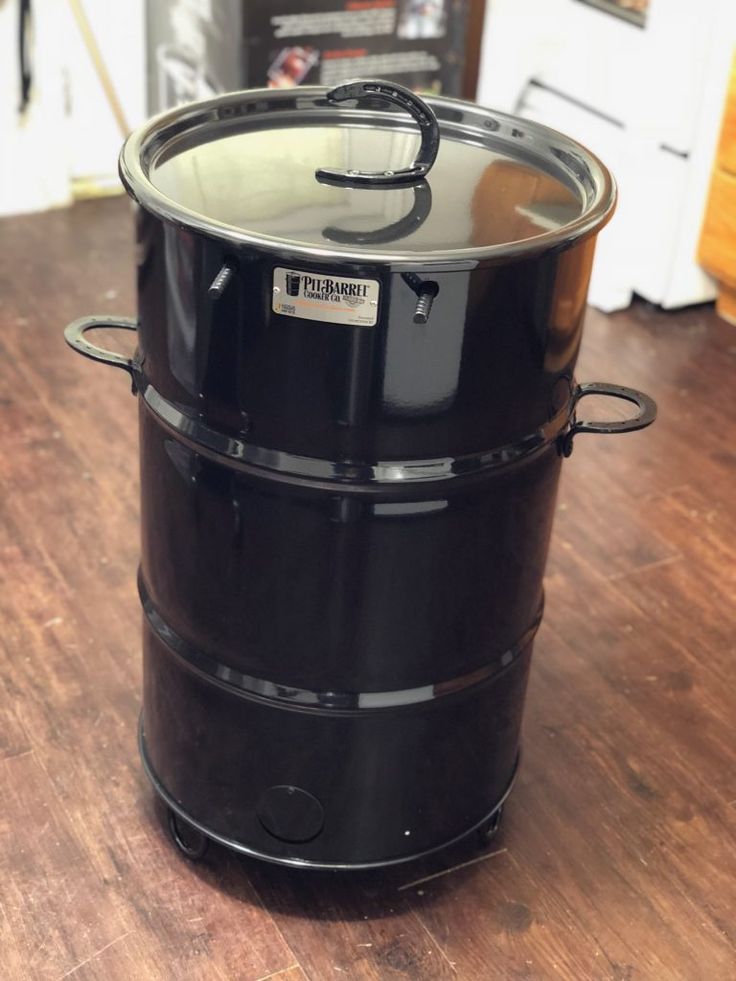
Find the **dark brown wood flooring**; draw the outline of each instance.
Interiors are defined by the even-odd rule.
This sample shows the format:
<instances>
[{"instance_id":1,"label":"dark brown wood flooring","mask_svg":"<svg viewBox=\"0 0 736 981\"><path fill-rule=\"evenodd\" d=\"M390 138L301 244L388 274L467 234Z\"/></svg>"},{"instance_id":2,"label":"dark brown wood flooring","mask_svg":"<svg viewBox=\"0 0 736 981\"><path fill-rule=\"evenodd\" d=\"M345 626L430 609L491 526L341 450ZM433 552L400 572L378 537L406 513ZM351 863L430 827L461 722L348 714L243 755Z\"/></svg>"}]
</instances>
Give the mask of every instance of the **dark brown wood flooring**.
<instances>
[{"instance_id":1,"label":"dark brown wood flooring","mask_svg":"<svg viewBox=\"0 0 736 981\"><path fill-rule=\"evenodd\" d=\"M497 840L485 854L468 847L387 873L345 875L299 873L239 859L214 848L198 867L182 859L170 844L137 759L136 736L140 689L138 601L135 586L138 540L136 408L124 376L83 360L64 347L60 330L72 318L92 312L135 313L132 226L127 203L119 199L0 222L0 558L0 977L4 979L226 979L304 981L363 979L731 979L736 977L736 628L736 332L705 306L669 315L640 303L613 317L590 312L578 377L643 387L659 401L660 419L648 432L616 438L580 436L564 473L547 581L547 613L537 643L526 713L523 768ZM408 882L445 872L407 889Z\"/></svg>"}]
</instances>

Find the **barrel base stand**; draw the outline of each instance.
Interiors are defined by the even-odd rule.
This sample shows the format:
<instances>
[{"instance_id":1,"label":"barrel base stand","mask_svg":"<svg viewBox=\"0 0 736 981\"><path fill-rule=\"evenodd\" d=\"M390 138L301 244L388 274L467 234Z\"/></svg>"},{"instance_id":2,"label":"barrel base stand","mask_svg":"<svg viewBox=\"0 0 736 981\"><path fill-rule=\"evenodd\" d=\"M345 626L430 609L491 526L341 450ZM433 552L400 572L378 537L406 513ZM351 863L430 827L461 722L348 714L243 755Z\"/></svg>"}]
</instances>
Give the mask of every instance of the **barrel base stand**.
<instances>
[{"instance_id":1,"label":"barrel base stand","mask_svg":"<svg viewBox=\"0 0 736 981\"><path fill-rule=\"evenodd\" d=\"M443 850L475 834L481 846L491 841L499 830L505 803L513 787L518 771L520 755L516 759L512 776L501 798L483 819L459 835L430 849L382 862L337 865L272 856L254 849L242 843L222 836L203 825L186 812L170 795L161 783L153 770L147 754L142 716L138 728L139 750L144 770L154 790L167 808L167 823L170 836L178 849L190 860L197 861L206 853L210 840L240 854L281 865L322 870L363 870L407 863Z\"/></svg>"}]
</instances>

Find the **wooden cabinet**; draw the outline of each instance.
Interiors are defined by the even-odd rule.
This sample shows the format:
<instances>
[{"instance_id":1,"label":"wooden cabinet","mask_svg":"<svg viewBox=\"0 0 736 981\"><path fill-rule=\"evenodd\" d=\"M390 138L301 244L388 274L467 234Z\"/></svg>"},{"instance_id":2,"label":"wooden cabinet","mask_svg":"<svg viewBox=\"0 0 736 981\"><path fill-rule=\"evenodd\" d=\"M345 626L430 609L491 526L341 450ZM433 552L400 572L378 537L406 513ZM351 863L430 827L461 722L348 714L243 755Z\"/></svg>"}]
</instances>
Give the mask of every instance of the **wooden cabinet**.
<instances>
[{"instance_id":1,"label":"wooden cabinet","mask_svg":"<svg viewBox=\"0 0 736 981\"><path fill-rule=\"evenodd\" d=\"M719 288L716 308L723 318L736 325L736 58L734 58L728 89L724 116L699 245L699 261L718 280Z\"/></svg>"}]
</instances>

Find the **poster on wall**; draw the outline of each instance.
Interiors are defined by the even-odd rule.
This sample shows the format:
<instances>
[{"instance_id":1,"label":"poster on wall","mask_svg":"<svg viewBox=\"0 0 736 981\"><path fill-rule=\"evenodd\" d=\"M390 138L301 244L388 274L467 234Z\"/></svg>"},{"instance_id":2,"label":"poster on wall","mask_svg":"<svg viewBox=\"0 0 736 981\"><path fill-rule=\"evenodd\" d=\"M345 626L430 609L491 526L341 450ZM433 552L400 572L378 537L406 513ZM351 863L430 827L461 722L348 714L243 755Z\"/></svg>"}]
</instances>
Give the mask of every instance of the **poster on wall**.
<instances>
[{"instance_id":1,"label":"poster on wall","mask_svg":"<svg viewBox=\"0 0 736 981\"><path fill-rule=\"evenodd\" d=\"M638 26L645 27L650 0L580 0L580 1L626 20Z\"/></svg>"},{"instance_id":2,"label":"poster on wall","mask_svg":"<svg viewBox=\"0 0 736 981\"><path fill-rule=\"evenodd\" d=\"M166 0L148 0L149 109L153 112L220 92L259 87L282 88L309 83L331 87L354 77L379 78L395 81L417 91L460 97L464 65L467 24L470 0Z\"/></svg>"},{"instance_id":3,"label":"poster on wall","mask_svg":"<svg viewBox=\"0 0 736 981\"><path fill-rule=\"evenodd\" d=\"M247 3L247 36L250 49L249 79L253 86L287 87L304 83L332 86L348 78L361 77L387 78L417 90L459 95L465 36L466 4L443 0L274 0Z\"/></svg>"}]
</instances>

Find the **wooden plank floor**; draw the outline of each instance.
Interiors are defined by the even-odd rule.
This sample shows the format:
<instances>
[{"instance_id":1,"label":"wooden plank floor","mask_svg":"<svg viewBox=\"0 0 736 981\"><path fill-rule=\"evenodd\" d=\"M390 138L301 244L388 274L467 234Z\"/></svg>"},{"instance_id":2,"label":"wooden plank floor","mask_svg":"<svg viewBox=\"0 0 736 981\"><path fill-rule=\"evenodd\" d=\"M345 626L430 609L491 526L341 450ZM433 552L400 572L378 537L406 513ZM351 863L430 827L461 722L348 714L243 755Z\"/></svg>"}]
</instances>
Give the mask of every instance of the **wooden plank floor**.
<instances>
[{"instance_id":1,"label":"wooden plank floor","mask_svg":"<svg viewBox=\"0 0 736 981\"><path fill-rule=\"evenodd\" d=\"M138 605L135 587L138 539L136 410L124 377L75 356L62 343L61 328L74 317L93 312L134 313L132 226L126 201L115 200L0 222L0 479L0 556L0 978L5 979L280 979L286 981L337 979L731 979L736 976L736 739L736 632L733 619L736 590L736 332L704 307L666 315L643 304L609 318L590 311L578 377L640 386L658 398L661 419L649 432L618 438L580 436L564 473L547 583L547 614L537 644L526 713L524 765L499 837L486 854L467 847L388 873L345 875L298 873L232 857L215 848L199 867L186 863L170 845L137 760L136 733L140 686Z\"/></svg>"}]
</instances>

